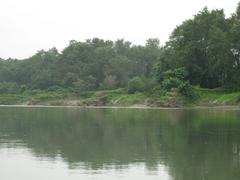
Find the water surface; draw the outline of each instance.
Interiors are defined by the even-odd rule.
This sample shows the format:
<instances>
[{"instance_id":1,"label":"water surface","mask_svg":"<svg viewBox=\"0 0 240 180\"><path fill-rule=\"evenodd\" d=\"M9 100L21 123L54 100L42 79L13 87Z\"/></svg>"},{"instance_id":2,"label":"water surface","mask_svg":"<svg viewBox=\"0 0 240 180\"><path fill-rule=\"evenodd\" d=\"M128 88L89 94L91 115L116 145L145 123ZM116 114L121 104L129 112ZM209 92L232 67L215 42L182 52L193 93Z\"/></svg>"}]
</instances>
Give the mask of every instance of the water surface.
<instances>
[{"instance_id":1,"label":"water surface","mask_svg":"<svg viewBox=\"0 0 240 180\"><path fill-rule=\"evenodd\" d=\"M62 180L92 179L105 180L112 180L117 179L130 180L134 179L143 180L148 179L177 180L240 180L240 110L214 109L160 109L156 110L146 109L91 109L69 108L32 108L0 107L0 179L7 180L47 180L51 179Z\"/></svg>"}]
</instances>

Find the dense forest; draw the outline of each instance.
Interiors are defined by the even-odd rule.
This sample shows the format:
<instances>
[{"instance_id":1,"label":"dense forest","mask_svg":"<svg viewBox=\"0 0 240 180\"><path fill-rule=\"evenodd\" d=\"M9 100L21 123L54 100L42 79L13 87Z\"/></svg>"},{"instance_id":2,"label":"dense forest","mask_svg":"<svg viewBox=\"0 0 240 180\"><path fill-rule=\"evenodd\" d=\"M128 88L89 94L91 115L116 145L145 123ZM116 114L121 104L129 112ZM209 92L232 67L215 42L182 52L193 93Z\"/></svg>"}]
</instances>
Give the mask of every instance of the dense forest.
<instances>
[{"instance_id":1,"label":"dense forest","mask_svg":"<svg viewBox=\"0 0 240 180\"><path fill-rule=\"evenodd\" d=\"M0 79L2 88L4 86L14 87L18 86L25 89L47 89L55 86L77 89L80 91L106 89L112 89L120 87L126 87L129 81L130 80L137 77L142 80L148 78L152 78L152 68L158 60L162 50L159 46L159 39L151 39L147 40L146 46L139 46L131 45L131 43L123 40L119 40L115 42L95 38L84 42L78 42L73 40L60 54L55 47L47 51L42 50L38 52L33 56L25 60L16 60L10 59L1 61L0 72L1 74Z\"/></svg>"},{"instance_id":2,"label":"dense forest","mask_svg":"<svg viewBox=\"0 0 240 180\"><path fill-rule=\"evenodd\" d=\"M0 93L11 94L23 93L28 90L49 90L64 89L70 92L76 93L86 91L111 90L121 88L125 88L128 93L143 92L163 94L175 88L182 94L190 97L194 96L193 87L208 88L212 89L222 88L237 92L240 88L240 3L235 12L230 17L226 18L223 10L209 10L205 8L197 14L191 19L184 21L181 25L177 26L171 34L167 43L162 47L159 39L155 38L148 39L145 45L135 45L128 41L121 39L115 41L105 40L97 38L89 39L84 42L79 42L72 39L68 46L60 53L55 47L47 51L41 50L31 57L23 60L11 59L0 59Z\"/></svg>"}]
</instances>

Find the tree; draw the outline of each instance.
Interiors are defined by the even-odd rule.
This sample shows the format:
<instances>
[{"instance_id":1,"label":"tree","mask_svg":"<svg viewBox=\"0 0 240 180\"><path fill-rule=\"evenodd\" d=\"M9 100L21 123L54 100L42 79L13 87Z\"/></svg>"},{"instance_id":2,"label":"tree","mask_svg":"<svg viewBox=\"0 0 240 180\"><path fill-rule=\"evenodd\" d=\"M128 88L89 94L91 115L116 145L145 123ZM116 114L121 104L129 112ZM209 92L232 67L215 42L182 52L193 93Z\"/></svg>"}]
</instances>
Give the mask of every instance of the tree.
<instances>
[{"instance_id":1,"label":"tree","mask_svg":"<svg viewBox=\"0 0 240 180\"><path fill-rule=\"evenodd\" d=\"M193 19L185 21L182 25L178 26L173 32L170 38L170 41L166 43L165 51L164 55L161 60L163 65L172 68L185 67L189 73L189 80L194 84L199 84L203 87L209 87L211 88L218 87L225 83L230 76L230 71L232 63L231 60L227 61L226 59L231 59L230 54L229 44L227 36L228 30L228 24L224 14L223 10L217 10L209 11L206 7L202 11L195 15Z\"/></svg>"},{"instance_id":2,"label":"tree","mask_svg":"<svg viewBox=\"0 0 240 180\"><path fill-rule=\"evenodd\" d=\"M137 77L135 77L131 79L128 83L128 93L143 92L145 91L147 86L146 84L147 84L145 79L143 78Z\"/></svg>"}]
</instances>

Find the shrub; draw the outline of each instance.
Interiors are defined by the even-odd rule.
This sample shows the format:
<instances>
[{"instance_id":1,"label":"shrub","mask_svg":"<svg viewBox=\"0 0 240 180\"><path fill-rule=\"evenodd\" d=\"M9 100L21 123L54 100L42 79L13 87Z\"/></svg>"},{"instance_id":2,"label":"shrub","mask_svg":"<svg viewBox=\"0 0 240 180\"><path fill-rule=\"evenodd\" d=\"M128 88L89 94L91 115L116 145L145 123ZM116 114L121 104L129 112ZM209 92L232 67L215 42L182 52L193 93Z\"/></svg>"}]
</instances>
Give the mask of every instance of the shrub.
<instances>
[{"instance_id":1,"label":"shrub","mask_svg":"<svg viewBox=\"0 0 240 180\"><path fill-rule=\"evenodd\" d=\"M19 87L16 83L10 82L3 82L1 83L0 84L0 93L14 94L19 93L21 89Z\"/></svg>"},{"instance_id":2,"label":"shrub","mask_svg":"<svg viewBox=\"0 0 240 180\"><path fill-rule=\"evenodd\" d=\"M48 88L47 91L59 92L63 92L66 90L60 86L52 86Z\"/></svg>"},{"instance_id":3,"label":"shrub","mask_svg":"<svg viewBox=\"0 0 240 180\"><path fill-rule=\"evenodd\" d=\"M26 91L28 87L25 85L21 85L20 88L20 92L22 93Z\"/></svg>"},{"instance_id":4,"label":"shrub","mask_svg":"<svg viewBox=\"0 0 240 180\"><path fill-rule=\"evenodd\" d=\"M86 79L82 80L83 79L78 79L77 81L73 83L74 87L74 90L77 91L86 91L95 90L96 88L96 79L92 76L88 76Z\"/></svg>"},{"instance_id":5,"label":"shrub","mask_svg":"<svg viewBox=\"0 0 240 180\"><path fill-rule=\"evenodd\" d=\"M189 81L185 81L183 82L179 85L178 90L181 94L187 97L192 98L196 96L196 95L193 88L190 83Z\"/></svg>"},{"instance_id":6,"label":"shrub","mask_svg":"<svg viewBox=\"0 0 240 180\"><path fill-rule=\"evenodd\" d=\"M128 93L142 92L146 90L147 86L146 80L143 78L137 77L135 77L131 79L128 83Z\"/></svg>"},{"instance_id":7,"label":"shrub","mask_svg":"<svg viewBox=\"0 0 240 180\"><path fill-rule=\"evenodd\" d=\"M186 69L187 68L185 68L181 67L183 68L179 68L171 70L165 71L163 74L163 78L165 79L174 78L178 78L176 79L182 80L186 79L187 75L188 77L188 73Z\"/></svg>"},{"instance_id":8,"label":"shrub","mask_svg":"<svg viewBox=\"0 0 240 180\"><path fill-rule=\"evenodd\" d=\"M240 101L240 96L238 96L236 101L239 103Z\"/></svg>"},{"instance_id":9,"label":"shrub","mask_svg":"<svg viewBox=\"0 0 240 180\"><path fill-rule=\"evenodd\" d=\"M72 86L74 82L75 82L79 79L78 78L77 74L69 72L67 73L66 74L62 81L62 85L65 86Z\"/></svg>"},{"instance_id":10,"label":"shrub","mask_svg":"<svg viewBox=\"0 0 240 180\"><path fill-rule=\"evenodd\" d=\"M173 88L177 88L181 83L181 81L177 78L171 77L167 79L165 79L162 83L162 85L163 89L164 89L168 91L169 91Z\"/></svg>"},{"instance_id":11,"label":"shrub","mask_svg":"<svg viewBox=\"0 0 240 180\"><path fill-rule=\"evenodd\" d=\"M117 81L117 77L112 75L108 75L110 76L106 76L104 80L101 85L101 89L113 89L117 87L118 82Z\"/></svg>"},{"instance_id":12,"label":"shrub","mask_svg":"<svg viewBox=\"0 0 240 180\"><path fill-rule=\"evenodd\" d=\"M225 91L230 92L236 92L240 91L240 83L238 82L234 83L229 83L225 85L222 87Z\"/></svg>"}]
</instances>

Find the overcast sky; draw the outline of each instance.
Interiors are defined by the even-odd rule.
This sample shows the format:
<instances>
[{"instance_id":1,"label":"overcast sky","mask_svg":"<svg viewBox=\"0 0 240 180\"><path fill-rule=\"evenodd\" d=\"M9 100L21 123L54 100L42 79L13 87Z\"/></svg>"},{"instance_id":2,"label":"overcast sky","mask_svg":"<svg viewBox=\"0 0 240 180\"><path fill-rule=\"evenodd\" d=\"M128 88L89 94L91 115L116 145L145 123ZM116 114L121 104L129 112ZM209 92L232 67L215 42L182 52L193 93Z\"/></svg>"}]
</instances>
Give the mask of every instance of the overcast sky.
<instances>
[{"instance_id":1,"label":"overcast sky","mask_svg":"<svg viewBox=\"0 0 240 180\"><path fill-rule=\"evenodd\" d=\"M73 40L83 41L86 39L96 37L114 40L121 38L128 40L136 44L144 44L146 39L155 37L159 38L162 44L167 40L173 29L183 21L190 18L204 7L207 6L211 9L219 9L224 8L227 17L234 12L239 0L0 0L0 57L5 58L11 57L14 58L25 58L32 55L38 50L44 49L47 50L55 46L61 50L68 44L69 40Z\"/></svg>"}]
</instances>

